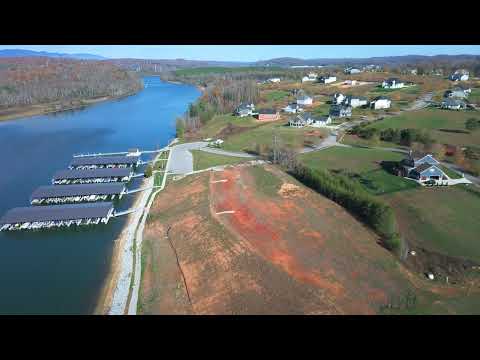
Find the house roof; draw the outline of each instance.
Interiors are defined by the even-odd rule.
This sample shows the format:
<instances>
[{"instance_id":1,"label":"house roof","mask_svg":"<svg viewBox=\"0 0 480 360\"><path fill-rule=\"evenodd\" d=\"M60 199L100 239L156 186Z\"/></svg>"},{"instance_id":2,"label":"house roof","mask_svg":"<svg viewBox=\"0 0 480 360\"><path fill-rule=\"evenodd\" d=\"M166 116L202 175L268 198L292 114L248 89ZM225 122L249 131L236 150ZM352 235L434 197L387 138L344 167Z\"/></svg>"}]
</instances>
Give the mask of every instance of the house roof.
<instances>
[{"instance_id":1,"label":"house roof","mask_svg":"<svg viewBox=\"0 0 480 360\"><path fill-rule=\"evenodd\" d=\"M376 97L373 101L384 100L390 100L388 97L384 96L380 96Z\"/></svg>"},{"instance_id":2,"label":"house roof","mask_svg":"<svg viewBox=\"0 0 480 360\"><path fill-rule=\"evenodd\" d=\"M261 114L276 114L277 112L276 110L272 109L262 109L258 110L258 113Z\"/></svg>"},{"instance_id":3,"label":"house roof","mask_svg":"<svg viewBox=\"0 0 480 360\"><path fill-rule=\"evenodd\" d=\"M449 98L445 98L443 101L444 104L448 106L465 106L465 102L461 101L463 100Z\"/></svg>"},{"instance_id":4,"label":"house roof","mask_svg":"<svg viewBox=\"0 0 480 360\"><path fill-rule=\"evenodd\" d=\"M434 164L438 164L439 162L430 154L428 154L424 156L416 160L415 159L415 163L424 163L429 161L430 159Z\"/></svg>"},{"instance_id":5,"label":"house roof","mask_svg":"<svg viewBox=\"0 0 480 360\"><path fill-rule=\"evenodd\" d=\"M427 163L423 163L412 169L412 171L416 171L419 174L435 165Z\"/></svg>"},{"instance_id":6,"label":"house roof","mask_svg":"<svg viewBox=\"0 0 480 360\"><path fill-rule=\"evenodd\" d=\"M302 94L298 96L297 95L297 100L303 100L312 99L312 97L304 93Z\"/></svg>"}]
</instances>

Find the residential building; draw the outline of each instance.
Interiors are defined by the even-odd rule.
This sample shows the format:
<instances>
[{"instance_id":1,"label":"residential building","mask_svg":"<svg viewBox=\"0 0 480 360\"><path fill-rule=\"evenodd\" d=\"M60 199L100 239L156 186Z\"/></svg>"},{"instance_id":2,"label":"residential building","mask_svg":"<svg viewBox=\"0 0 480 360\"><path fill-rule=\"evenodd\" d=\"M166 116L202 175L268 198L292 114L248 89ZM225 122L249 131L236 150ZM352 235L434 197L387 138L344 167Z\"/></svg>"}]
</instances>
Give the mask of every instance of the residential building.
<instances>
[{"instance_id":1,"label":"residential building","mask_svg":"<svg viewBox=\"0 0 480 360\"><path fill-rule=\"evenodd\" d=\"M304 110L302 106L297 103L289 103L286 107L282 109L285 112L290 113L294 113L301 112Z\"/></svg>"},{"instance_id":2,"label":"residential building","mask_svg":"<svg viewBox=\"0 0 480 360\"><path fill-rule=\"evenodd\" d=\"M357 85L358 81L356 80L345 80L344 85L348 85L353 86Z\"/></svg>"},{"instance_id":3,"label":"residential building","mask_svg":"<svg viewBox=\"0 0 480 360\"><path fill-rule=\"evenodd\" d=\"M306 113L299 114L289 119L289 126L299 128L307 126L320 127L326 126L332 122L330 116L324 117L326 116L318 116L314 115L309 112L304 112Z\"/></svg>"},{"instance_id":4,"label":"residential building","mask_svg":"<svg viewBox=\"0 0 480 360\"><path fill-rule=\"evenodd\" d=\"M308 106L313 104L313 98L303 92L299 92L297 96L297 100L296 101L298 105Z\"/></svg>"},{"instance_id":5,"label":"residential building","mask_svg":"<svg viewBox=\"0 0 480 360\"><path fill-rule=\"evenodd\" d=\"M402 81L396 78L391 78L384 80L382 83L382 87L386 89L394 89L403 88L405 85L406 84Z\"/></svg>"},{"instance_id":6,"label":"residential building","mask_svg":"<svg viewBox=\"0 0 480 360\"><path fill-rule=\"evenodd\" d=\"M333 95L332 104L338 105L343 103L346 97L346 96L340 93L336 93Z\"/></svg>"},{"instance_id":7,"label":"residential building","mask_svg":"<svg viewBox=\"0 0 480 360\"><path fill-rule=\"evenodd\" d=\"M279 78L271 78L266 81L272 83L277 83L281 81L281 79Z\"/></svg>"},{"instance_id":8,"label":"residential building","mask_svg":"<svg viewBox=\"0 0 480 360\"><path fill-rule=\"evenodd\" d=\"M370 107L377 110L380 109L387 109L391 107L391 101L389 98L382 96L376 98L370 102Z\"/></svg>"},{"instance_id":9,"label":"residential building","mask_svg":"<svg viewBox=\"0 0 480 360\"><path fill-rule=\"evenodd\" d=\"M467 98L470 93L471 93L471 89L465 89L458 87L451 90L447 90L444 95L445 97L460 98Z\"/></svg>"},{"instance_id":10,"label":"residential building","mask_svg":"<svg viewBox=\"0 0 480 360\"><path fill-rule=\"evenodd\" d=\"M362 70L358 68L353 67L349 67L344 70L345 75L346 74L357 74L362 72Z\"/></svg>"},{"instance_id":11,"label":"residential building","mask_svg":"<svg viewBox=\"0 0 480 360\"><path fill-rule=\"evenodd\" d=\"M466 109L466 103L463 101L458 99L454 99L449 97L443 100L441 104L441 108L445 109L456 110Z\"/></svg>"},{"instance_id":12,"label":"residential building","mask_svg":"<svg viewBox=\"0 0 480 360\"><path fill-rule=\"evenodd\" d=\"M280 115L278 111L273 109L260 109L262 110L258 110L258 120L261 121L274 121L280 119Z\"/></svg>"},{"instance_id":13,"label":"residential building","mask_svg":"<svg viewBox=\"0 0 480 360\"><path fill-rule=\"evenodd\" d=\"M469 78L469 72L466 70L462 69L461 70L457 70L454 74L450 75L449 79L452 81L467 81Z\"/></svg>"},{"instance_id":14,"label":"residential building","mask_svg":"<svg viewBox=\"0 0 480 360\"><path fill-rule=\"evenodd\" d=\"M235 115L242 117L250 116L254 115L255 109L255 107L253 103L247 104L249 103L241 103L235 110Z\"/></svg>"},{"instance_id":15,"label":"residential building","mask_svg":"<svg viewBox=\"0 0 480 360\"><path fill-rule=\"evenodd\" d=\"M404 176L412 178L422 182L433 180L447 180L449 179L441 167L440 163L430 154L428 154L420 159L414 160L410 153L408 158L402 160L401 164L403 168L403 172Z\"/></svg>"},{"instance_id":16,"label":"residential building","mask_svg":"<svg viewBox=\"0 0 480 360\"><path fill-rule=\"evenodd\" d=\"M349 95L345 97L344 104L352 107L353 108L362 107L360 106L365 106L368 104L368 100L366 97Z\"/></svg>"},{"instance_id":17,"label":"residential building","mask_svg":"<svg viewBox=\"0 0 480 360\"><path fill-rule=\"evenodd\" d=\"M333 117L350 117L352 114L352 107L348 106L341 104L343 105L332 105L330 109L329 115Z\"/></svg>"},{"instance_id":18,"label":"residential building","mask_svg":"<svg viewBox=\"0 0 480 360\"><path fill-rule=\"evenodd\" d=\"M337 80L336 76L333 76L329 74L328 74L324 76L320 76L318 79L319 82L325 84L332 83L336 81Z\"/></svg>"},{"instance_id":19,"label":"residential building","mask_svg":"<svg viewBox=\"0 0 480 360\"><path fill-rule=\"evenodd\" d=\"M302 78L302 82L309 82L316 81L318 77L319 76L315 73L309 73L308 76L306 76Z\"/></svg>"}]
</instances>

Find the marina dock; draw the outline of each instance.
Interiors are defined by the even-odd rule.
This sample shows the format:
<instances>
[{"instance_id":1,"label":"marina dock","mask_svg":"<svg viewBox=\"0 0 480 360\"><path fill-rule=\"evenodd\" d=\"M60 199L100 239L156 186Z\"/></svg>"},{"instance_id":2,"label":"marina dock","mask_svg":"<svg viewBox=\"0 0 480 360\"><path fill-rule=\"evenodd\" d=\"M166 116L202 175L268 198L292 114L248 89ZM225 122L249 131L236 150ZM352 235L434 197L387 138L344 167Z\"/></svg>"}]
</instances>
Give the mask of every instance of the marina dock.
<instances>
[{"instance_id":1,"label":"marina dock","mask_svg":"<svg viewBox=\"0 0 480 360\"><path fill-rule=\"evenodd\" d=\"M134 212L140 209L130 209L116 213L113 201L121 199L125 194L132 194L151 189L150 187L127 190L127 183L134 178L143 177L144 173L136 173L137 168L153 161L142 161L140 155L146 153L156 153L167 149L165 148L158 150L150 151L141 151L137 149L132 149L126 152L114 153L104 153L85 155L74 155L67 169L55 172L51 181L52 185L38 187L30 196L30 207L20 207L9 210L0 220L0 231L27 230L76 226L102 223L107 224L110 218L124 215Z\"/></svg>"}]
</instances>

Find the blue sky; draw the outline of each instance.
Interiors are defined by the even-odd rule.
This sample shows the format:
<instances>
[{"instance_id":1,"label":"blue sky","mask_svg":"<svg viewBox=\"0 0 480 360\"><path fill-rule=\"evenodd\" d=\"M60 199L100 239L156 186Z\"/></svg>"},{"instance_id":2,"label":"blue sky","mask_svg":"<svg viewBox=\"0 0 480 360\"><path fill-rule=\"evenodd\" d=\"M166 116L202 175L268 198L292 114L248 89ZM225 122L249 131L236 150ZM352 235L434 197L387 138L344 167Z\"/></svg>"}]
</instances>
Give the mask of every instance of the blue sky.
<instances>
[{"instance_id":1,"label":"blue sky","mask_svg":"<svg viewBox=\"0 0 480 360\"><path fill-rule=\"evenodd\" d=\"M449 45L11 45L5 46L0 44L0 49L27 49L41 51L68 53L90 53L112 58L121 58L172 59L179 58L197 60L242 61L254 61L280 57L297 57L306 59L313 58L344 58L407 55L469 54L480 55L480 46L474 45L453 46Z\"/></svg>"}]
</instances>

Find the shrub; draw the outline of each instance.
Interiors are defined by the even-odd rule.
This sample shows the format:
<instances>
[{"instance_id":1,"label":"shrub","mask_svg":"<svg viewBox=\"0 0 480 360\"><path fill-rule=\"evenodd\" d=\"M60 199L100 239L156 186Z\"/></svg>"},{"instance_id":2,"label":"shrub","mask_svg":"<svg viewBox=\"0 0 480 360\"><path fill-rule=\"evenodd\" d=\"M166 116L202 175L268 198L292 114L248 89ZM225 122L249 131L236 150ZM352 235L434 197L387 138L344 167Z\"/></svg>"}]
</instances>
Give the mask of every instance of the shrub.
<instances>
[{"instance_id":1,"label":"shrub","mask_svg":"<svg viewBox=\"0 0 480 360\"><path fill-rule=\"evenodd\" d=\"M332 173L326 170L315 169L311 169L297 163L296 166L289 170L290 174L309 187L317 191L345 208L373 229L384 238L389 238L394 235L397 227L395 217L393 211L390 206L367 193L358 182L350 179L346 175Z\"/></svg>"},{"instance_id":2,"label":"shrub","mask_svg":"<svg viewBox=\"0 0 480 360\"><path fill-rule=\"evenodd\" d=\"M148 164L145 169L144 174L145 177L148 178L152 176L153 172L153 170L152 165Z\"/></svg>"},{"instance_id":3,"label":"shrub","mask_svg":"<svg viewBox=\"0 0 480 360\"><path fill-rule=\"evenodd\" d=\"M480 120L478 119L473 118L469 118L468 120L467 118L465 125L466 129L470 130L471 131L478 129L480 126Z\"/></svg>"}]
</instances>

